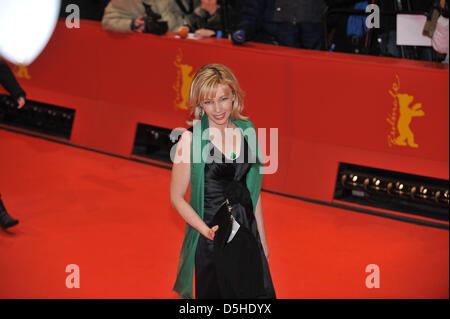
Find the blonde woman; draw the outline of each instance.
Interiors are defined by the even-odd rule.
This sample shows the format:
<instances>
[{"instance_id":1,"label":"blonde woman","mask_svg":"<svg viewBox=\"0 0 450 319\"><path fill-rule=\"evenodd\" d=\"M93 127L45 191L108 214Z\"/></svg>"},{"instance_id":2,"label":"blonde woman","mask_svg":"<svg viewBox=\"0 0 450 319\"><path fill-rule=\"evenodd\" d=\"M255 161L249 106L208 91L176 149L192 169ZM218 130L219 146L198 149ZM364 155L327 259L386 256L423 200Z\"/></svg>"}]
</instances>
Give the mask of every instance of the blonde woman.
<instances>
[{"instance_id":1,"label":"blonde woman","mask_svg":"<svg viewBox=\"0 0 450 319\"><path fill-rule=\"evenodd\" d=\"M226 66L218 64L209 64L202 67L193 78L188 101L194 120L194 126L183 133L176 147L176 158L173 165L170 190L171 204L187 223L186 231L180 256L177 277L174 289L183 298L193 298L193 275L195 269L195 298L276 298L267 260L269 253L267 245L260 195L263 165L257 142L255 129L251 121L242 115L243 107L243 93L234 75ZM189 203L184 199L189 185L191 185Z\"/></svg>"}]
</instances>

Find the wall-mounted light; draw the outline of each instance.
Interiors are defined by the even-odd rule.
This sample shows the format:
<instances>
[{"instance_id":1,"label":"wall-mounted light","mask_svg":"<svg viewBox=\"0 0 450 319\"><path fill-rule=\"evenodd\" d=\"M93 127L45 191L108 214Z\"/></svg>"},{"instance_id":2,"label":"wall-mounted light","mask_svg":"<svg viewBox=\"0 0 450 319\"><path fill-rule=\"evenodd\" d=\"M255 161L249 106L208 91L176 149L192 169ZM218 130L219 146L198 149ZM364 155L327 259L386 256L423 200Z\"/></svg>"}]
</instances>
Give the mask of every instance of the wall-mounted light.
<instances>
[{"instance_id":1,"label":"wall-mounted light","mask_svg":"<svg viewBox=\"0 0 450 319\"><path fill-rule=\"evenodd\" d=\"M349 172L348 171L340 173L339 181L343 188L357 193L361 198L361 190L368 196L375 195L388 198L395 198L424 203L434 204L438 204L441 206L449 206L449 193L448 189L438 188L431 185L426 185L416 184L410 181L406 181L398 179L394 181L392 178L376 176L372 176L358 172Z\"/></svg>"}]
</instances>

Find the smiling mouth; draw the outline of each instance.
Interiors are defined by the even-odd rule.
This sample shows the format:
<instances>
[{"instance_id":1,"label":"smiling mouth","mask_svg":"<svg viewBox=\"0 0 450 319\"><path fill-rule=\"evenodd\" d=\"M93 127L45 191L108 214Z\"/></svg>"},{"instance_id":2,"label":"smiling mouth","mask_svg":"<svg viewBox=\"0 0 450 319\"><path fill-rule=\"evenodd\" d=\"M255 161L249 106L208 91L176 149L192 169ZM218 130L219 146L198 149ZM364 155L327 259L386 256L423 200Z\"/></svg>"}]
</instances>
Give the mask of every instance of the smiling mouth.
<instances>
[{"instance_id":1,"label":"smiling mouth","mask_svg":"<svg viewBox=\"0 0 450 319\"><path fill-rule=\"evenodd\" d=\"M225 113L223 113L223 114L219 116L215 115L213 116L217 119L223 119L225 115Z\"/></svg>"}]
</instances>

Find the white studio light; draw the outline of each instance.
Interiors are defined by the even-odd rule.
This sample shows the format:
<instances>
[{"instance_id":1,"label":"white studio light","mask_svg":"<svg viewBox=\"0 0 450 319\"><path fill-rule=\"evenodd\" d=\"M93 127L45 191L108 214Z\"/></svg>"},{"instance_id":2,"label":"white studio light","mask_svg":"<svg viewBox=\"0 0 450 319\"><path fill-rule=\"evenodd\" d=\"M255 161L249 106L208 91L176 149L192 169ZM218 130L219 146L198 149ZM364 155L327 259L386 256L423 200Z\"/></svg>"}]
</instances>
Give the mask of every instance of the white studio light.
<instances>
[{"instance_id":1,"label":"white studio light","mask_svg":"<svg viewBox=\"0 0 450 319\"><path fill-rule=\"evenodd\" d=\"M60 0L0 0L0 55L15 64L21 64L28 65L33 62L46 46L53 32L57 22L59 14L61 2Z\"/></svg>"}]
</instances>

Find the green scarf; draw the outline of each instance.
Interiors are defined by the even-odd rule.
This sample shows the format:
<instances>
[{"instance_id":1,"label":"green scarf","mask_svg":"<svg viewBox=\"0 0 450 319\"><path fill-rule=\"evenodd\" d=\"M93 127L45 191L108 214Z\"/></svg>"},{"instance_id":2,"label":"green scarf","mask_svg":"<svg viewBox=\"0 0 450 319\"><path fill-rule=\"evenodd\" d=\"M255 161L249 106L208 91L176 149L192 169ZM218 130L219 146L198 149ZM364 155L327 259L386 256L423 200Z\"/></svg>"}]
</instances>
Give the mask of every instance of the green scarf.
<instances>
[{"instance_id":1,"label":"green scarf","mask_svg":"<svg viewBox=\"0 0 450 319\"><path fill-rule=\"evenodd\" d=\"M189 204L203 220L204 212L204 173L205 163L201 154L201 150L208 151L210 142L209 137L209 122L208 118L205 114L200 121L196 121L193 127L193 136L191 146L191 170L190 177L191 187ZM188 224L187 224L183 243L180 255L176 281L173 289L178 293L181 298L193 299L193 278L196 248L200 233ZM261 188L263 176L261 172L263 165L262 157L258 146L256 132L254 125L250 120L231 120L240 130L250 147L251 155L250 160L252 164L246 178L246 184L251 196L254 213L256 210L256 206L259 196ZM254 154L258 154L257 161Z\"/></svg>"}]
</instances>

